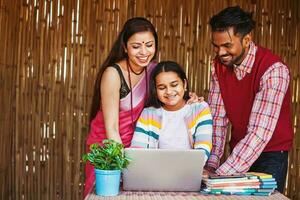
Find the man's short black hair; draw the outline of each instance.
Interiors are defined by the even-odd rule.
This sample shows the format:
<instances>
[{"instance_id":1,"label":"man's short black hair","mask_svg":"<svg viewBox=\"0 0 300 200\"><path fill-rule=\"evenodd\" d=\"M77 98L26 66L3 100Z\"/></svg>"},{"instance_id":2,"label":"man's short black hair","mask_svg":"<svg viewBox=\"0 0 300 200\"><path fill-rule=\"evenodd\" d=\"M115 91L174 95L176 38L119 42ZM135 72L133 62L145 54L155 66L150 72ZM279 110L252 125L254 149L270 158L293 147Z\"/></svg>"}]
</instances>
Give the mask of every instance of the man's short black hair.
<instances>
[{"instance_id":1,"label":"man's short black hair","mask_svg":"<svg viewBox=\"0 0 300 200\"><path fill-rule=\"evenodd\" d=\"M210 20L210 25L213 33L214 32L219 32L228 31L228 29L232 27L235 35L241 35L242 37L251 32L255 25L255 22L252 18L252 13L250 13L246 12L239 7L240 6L236 6L234 7L228 7L212 17Z\"/></svg>"}]
</instances>

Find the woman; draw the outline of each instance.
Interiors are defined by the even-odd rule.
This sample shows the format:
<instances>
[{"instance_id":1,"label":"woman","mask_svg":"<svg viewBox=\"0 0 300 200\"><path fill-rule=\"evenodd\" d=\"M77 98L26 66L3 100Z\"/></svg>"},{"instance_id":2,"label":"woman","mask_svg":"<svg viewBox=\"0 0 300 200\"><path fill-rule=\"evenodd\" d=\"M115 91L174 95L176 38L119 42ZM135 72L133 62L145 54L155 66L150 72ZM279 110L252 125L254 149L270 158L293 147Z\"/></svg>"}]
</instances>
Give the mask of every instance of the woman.
<instances>
[{"instance_id":1,"label":"woman","mask_svg":"<svg viewBox=\"0 0 300 200\"><path fill-rule=\"evenodd\" d=\"M109 138L122 143L126 148L130 145L136 121L142 111L147 94L146 93L148 86L148 76L156 64L152 61L155 57L157 51L158 39L154 26L146 19L138 17L128 20L124 25L122 30L119 34L108 56L102 65L96 79L92 104L90 119L90 131L87 140L87 151L90 145L97 142L101 143L103 139ZM95 179L93 166L88 162L86 165L86 171L84 197L92 190Z\"/></svg>"}]
</instances>

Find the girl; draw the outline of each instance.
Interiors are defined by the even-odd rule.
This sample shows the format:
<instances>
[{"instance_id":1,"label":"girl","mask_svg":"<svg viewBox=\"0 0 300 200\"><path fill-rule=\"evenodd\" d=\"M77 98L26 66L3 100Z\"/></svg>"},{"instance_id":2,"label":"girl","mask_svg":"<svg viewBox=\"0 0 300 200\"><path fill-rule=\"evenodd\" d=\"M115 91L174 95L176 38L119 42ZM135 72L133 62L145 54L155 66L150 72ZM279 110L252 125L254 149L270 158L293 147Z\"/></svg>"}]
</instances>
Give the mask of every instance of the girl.
<instances>
[{"instance_id":1,"label":"girl","mask_svg":"<svg viewBox=\"0 0 300 200\"><path fill-rule=\"evenodd\" d=\"M150 78L150 97L146 104L146 106L138 120L130 147L141 148L156 148L179 149L201 149L205 151L206 155L206 159L208 158L212 147L212 118L208 104L206 102L196 103L190 105L185 102L189 99L188 95L189 91L188 84L186 76L183 70L177 63L170 61L160 62L153 71Z\"/></svg>"}]
</instances>

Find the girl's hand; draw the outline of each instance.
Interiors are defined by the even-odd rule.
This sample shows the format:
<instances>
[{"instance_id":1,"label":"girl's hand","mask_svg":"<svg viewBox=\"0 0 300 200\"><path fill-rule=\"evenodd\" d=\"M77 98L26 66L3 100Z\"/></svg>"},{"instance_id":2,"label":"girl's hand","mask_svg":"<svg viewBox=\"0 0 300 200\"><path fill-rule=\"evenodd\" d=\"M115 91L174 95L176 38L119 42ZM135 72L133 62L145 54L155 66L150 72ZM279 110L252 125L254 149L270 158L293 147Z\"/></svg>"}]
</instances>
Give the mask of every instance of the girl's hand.
<instances>
[{"instance_id":1,"label":"girl's hand","mask_svg":"<svg viewBox=\"0 0 300 200\"><path fill-rule=\"evenodd\" d=\"M204 97L199 97L195 94L197 93L191 92L189 94L190 98L187 102L187 104L190 104L199 102L199 103L204 101Z\"/></svg>"}]
</instances>

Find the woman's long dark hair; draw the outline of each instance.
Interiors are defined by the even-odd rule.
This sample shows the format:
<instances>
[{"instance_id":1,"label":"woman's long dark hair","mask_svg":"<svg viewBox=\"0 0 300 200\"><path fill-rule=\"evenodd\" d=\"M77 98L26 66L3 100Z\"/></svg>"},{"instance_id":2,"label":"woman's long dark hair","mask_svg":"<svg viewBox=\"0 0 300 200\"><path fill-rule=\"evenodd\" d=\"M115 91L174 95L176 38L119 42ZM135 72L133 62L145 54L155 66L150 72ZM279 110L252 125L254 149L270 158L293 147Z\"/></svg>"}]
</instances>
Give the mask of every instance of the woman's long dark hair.
<instances>
[{"instance_id":1,"label":"woman's long dark hair","mask_svg":"<svg viewBox=\"0 0 300 200\"><path fill-rule=\"evenodd\" d=\"M163 104L158 98L156 88L156 78L160 73L165 72L173 72L177 74L179 78L183 81L183 84L186 80L186 89L184 94L183 99L187 101L189 98L189 87L186 75L183 69L178 63L171 61L165 61L158 63L158 64L154 69L151 74L150 78L149 89L150 87L149 97L146 103L146 107L151 107L159 108L163 106Z\"/></svg>"},{"instance_id":2,"label":"woman's long dark hair","mask_svg":"<svg viewBox=\"0 0 300 200\"><path fill-rule=\"evenodd\" d=\"M93 120L97 113L100 108L101 100L100 87L102 75L106 68L122 60L127 58L127 54L124 48L127 47L127 43L130 37L136 33L148 31L152 33L154 37L155 41L155 48L156 50L153 59L155 59L158 46L158 37L155 29L151 22L144 18L140 17L135 17L127 20L113 45L111 50L108 56L100 67L100 68L97 74L96 79L94 86L94 90L90 114L90 122Z\"/></svg>"}]
</instances>

